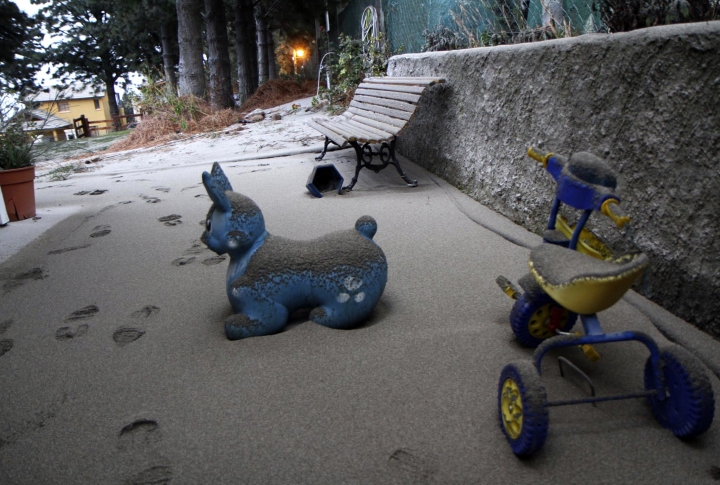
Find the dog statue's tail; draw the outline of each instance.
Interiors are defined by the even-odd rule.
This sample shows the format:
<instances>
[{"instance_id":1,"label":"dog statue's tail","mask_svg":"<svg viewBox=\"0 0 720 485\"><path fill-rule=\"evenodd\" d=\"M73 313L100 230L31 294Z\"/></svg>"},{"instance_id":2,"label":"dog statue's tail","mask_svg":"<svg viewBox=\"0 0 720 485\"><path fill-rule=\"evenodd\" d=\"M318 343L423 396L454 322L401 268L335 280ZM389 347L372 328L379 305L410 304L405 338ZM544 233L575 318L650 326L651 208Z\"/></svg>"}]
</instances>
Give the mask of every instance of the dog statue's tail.
<instances>
[{"instance_id":1,"label":"dog statue's tail","mask_svg":"<svg viewBox=\"0 0 720 485\"><path fill-rule=\"evenodd\" d=\"M358 232L367 238L371 240L377 231L377 224L374 218L368 215L366 215L359 218L356 222L355 227Z\"/></svg>"}]
</instances>

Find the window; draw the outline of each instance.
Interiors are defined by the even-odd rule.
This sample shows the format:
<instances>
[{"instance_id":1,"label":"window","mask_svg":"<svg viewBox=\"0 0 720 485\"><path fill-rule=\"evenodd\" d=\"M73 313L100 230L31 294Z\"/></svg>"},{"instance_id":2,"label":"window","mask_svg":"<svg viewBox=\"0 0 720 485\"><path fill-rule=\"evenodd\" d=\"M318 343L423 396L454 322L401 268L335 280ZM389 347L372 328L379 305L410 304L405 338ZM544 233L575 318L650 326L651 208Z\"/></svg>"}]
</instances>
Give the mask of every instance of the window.
<instances>
[{"instance_id":1,"label":"window","mask_svg":"<svg viewBox=\"0 0 720 485\"><path fill-rule=\"evenodd\" d=\"M60 112L66 112L70 111L69 101L58 101L57 103L59 113Z\"/></svg>"},{"instance_id":2,"label":"window","mask_svg":"<svg viewBox=\"0 0 720 485\"><path fill-rule=\"evenodd\" d=\"M99 110L101 109L99 99L95 98L94 100L93 98L95 110Z\"/></svg>"}]
</instances>

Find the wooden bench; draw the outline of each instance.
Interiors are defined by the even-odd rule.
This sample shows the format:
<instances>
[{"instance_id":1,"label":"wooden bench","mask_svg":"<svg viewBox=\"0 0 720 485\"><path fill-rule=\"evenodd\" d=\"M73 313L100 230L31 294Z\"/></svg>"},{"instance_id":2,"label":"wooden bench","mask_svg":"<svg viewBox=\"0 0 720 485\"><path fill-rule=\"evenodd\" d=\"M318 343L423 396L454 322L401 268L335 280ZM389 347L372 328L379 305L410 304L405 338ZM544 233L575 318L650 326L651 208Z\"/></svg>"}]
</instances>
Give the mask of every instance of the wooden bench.
<instances>
[{"instance_id":1,"label":"wooden bench","mask_svg":"<svg viewBox=\"0 0 720 485\"><path fill-rule=\"evenodd\" d=\"M360 170L365 167L376 173L392 164L409 186L417 186L417 181L410 179L403 171L395 155L395 142L412 118L422 94L432 85L445 82L442 78L419 77L371 77L365 79L357 88L348 109L340 116L332 118L315 118L307 123L326 137L323 150L316 160L321 160L325 155L330 142L341 148L351 145L355 150L357 158L355 174L350 184L342 189L351 190L357 181ZM371 164L374 154L379 156L381 164ZM381 144L379 151L373 151L372 145Z\"/></svg>"}]
</instances>

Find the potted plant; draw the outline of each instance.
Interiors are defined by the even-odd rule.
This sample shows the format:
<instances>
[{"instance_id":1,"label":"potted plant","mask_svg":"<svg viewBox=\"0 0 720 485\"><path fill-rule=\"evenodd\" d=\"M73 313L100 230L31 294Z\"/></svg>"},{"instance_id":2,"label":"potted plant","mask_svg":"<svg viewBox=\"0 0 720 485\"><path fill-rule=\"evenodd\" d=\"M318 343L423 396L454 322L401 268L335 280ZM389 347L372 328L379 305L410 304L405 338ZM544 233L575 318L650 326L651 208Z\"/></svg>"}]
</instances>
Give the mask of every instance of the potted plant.
<instances>
[{"instance_id":1,"label":"potted plant","mask_svg":"<svg viewBox=\"0 0 720 485\"><path fill-rule=\"evenodd\" d=\"M34 184L35 173L34 156L32 152L33 138L24 131L21 123L18 118L6 124L0 132L0 188L10 221L16 221L34 217L36 214Z\"/></svg>"}]
</instances>

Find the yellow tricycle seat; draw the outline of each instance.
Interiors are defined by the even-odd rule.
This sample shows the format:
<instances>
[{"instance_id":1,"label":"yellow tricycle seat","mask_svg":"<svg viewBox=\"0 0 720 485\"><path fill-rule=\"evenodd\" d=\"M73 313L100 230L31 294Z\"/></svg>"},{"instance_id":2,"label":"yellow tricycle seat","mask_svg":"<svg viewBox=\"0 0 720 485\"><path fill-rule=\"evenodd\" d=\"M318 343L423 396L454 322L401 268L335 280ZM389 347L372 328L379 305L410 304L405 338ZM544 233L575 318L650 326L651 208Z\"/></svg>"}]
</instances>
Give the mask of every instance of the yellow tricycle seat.
<instances>
[{"instance_id":1,"label":"yellow tricycle seat","mask_svg":"<svg viewBox=\"0 0 720 485\"><path fill-rule=\"evenodd\" d=\"M561 246L550 244L542 244L531 251L529 262L530 272L545 292L559 304L571 311L580 314L593 314L609 308L619 300L649 263L647 256L642 253L628 254L612 260L601 260Z\"/></svg>"}]
</instances>

